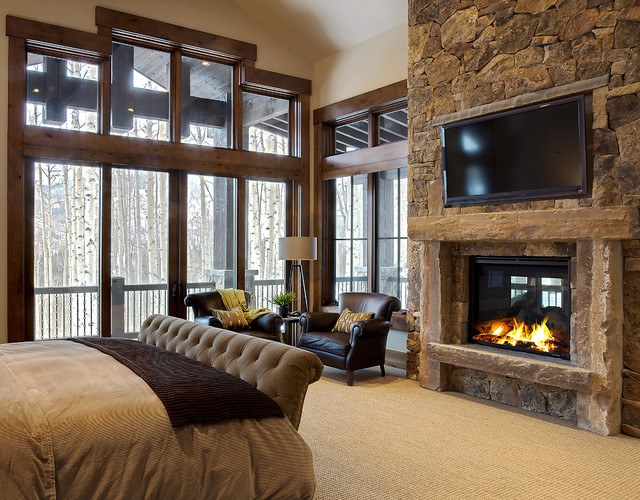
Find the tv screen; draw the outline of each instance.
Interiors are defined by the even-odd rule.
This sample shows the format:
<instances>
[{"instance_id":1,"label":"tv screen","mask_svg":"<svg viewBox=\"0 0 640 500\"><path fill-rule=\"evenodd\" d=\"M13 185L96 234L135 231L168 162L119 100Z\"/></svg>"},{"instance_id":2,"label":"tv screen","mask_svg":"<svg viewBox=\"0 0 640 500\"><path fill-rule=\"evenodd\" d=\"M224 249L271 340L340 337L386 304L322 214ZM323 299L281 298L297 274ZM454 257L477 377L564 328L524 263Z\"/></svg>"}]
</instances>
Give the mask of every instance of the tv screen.
<instances>
[{"instance_id":1,"label":"tv screen","mask_svg":"<svg viewBox=\"0 0 640 500\"><path fill-rule=\"evenodd\" d=\"M585 128L585 104L583 96L578 96L442 126L442 140L445 206L502 202L534 199L574 197L588 194Z\"/></svg>"}]
</instances>

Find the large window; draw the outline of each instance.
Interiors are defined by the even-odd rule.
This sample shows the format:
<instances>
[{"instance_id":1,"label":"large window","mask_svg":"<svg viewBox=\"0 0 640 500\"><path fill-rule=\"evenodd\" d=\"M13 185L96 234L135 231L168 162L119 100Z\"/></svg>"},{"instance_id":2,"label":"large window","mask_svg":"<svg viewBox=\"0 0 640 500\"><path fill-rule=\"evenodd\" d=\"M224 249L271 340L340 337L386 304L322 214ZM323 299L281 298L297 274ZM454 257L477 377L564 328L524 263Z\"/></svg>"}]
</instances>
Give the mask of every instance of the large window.
<instances>
[{"instance_id":1,"label":"large window","mask_svg":"<svg viewBox=\"0 0 640 500\"><path fill-rule=\"evenodd\" d=\"M315 142L321 165L316 180L322 186L320 206L316 208L322 216L317 219L316 232L323 235L322 254L315 269L320 275L322 289L315 296L316 301L324 305L336 304L340 293L351 291L369 291L398 296L405 307L407 303L407 256L408 252L407 223L408 190L407 179L407 129L406 80L314 111L314 122L324 140ZM363 110L363 103L379 103Z\"/></svg>"},{"instance_id":2,"label":"large window","mask_svg":"<svg viewBox=\"0 0 640 500\"><path fill-rule=\"evenodd\" d=\"M89 335L135 336L148 314L187 315L183 297L189 292L226 287L244 288L252 292L257 306L267 306L270 297L284 288L284 262L277 260L277 238L291 233L296 222L286 215L295 213L299 221L308 215L309 205L301 202L302 167L309 163L301 133L308 135L308 124L289 118L308 115L310 81L255 68L256 45L97 7L96 18L100 35L8 16L6 33L10 36L8 158L8 205L14 208L15 223L8 230L9 289L15 291L9 300L10 341Z\"/></svg>"}]
</instances>

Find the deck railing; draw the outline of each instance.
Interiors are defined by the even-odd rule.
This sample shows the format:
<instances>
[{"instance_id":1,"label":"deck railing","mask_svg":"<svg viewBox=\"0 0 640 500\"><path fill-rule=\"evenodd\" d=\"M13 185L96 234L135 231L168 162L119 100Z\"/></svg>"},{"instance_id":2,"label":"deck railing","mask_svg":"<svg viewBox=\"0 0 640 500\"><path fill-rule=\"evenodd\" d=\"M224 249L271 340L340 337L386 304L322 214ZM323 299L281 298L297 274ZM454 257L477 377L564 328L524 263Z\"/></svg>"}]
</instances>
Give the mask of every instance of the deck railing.
<instances>
[{"instance_id":1,"label":"deck railing","mask_svg":"<svg viewBox=\"0 0 640 500\"><path fill-rule=\"evenodd\" d=\"M79 287L39 287L35 289L35 339L40 340L85 336L99 336L99 295L97 286L81 286ZM169 290L167 284L155 284L127 285L122 278L113 278L111 298L112 308L111 322L112 326L111 336L135 337L144 319L154 313L166 314ZM273 296L284 291L285 284L283 279L264 280L254 279L248 289L253 296L252 306L258 308L265 307L273 309L273 305L269 301ZM216 289L216 283L187 283L187 294ZM193 319L191 309L187 314L187 319Z\"/></svg>"},{"instance_id":2,"label":"deck railing","mask_svg":"<svg viewBox=\"0 0 640 500\"><path fill-rule=\"evenodd\" d=\"M35 340L55 339L84 336L99 336L99 292L97 286L81 286L79 287L41 287L35 289ZM135 337L144 319L154 313L166 314L169 289L167 284L126 285L123 278L113 278L111 299L112 303L112 313L111 320L113 336ZM276 310L270 300L275 295L285 291L285 283L283 279L251 279L247 284L247 288L252 294L252 306L258 308L264 307ZM368 291L367 277L341 277L336 280L336 296L344 291ZM216 283L187 283L187 294L216 289ZM400 299L405 305L407 297L407 282L404 278L400 283ZM187 319L193 319L191 309L187 313Z\"/></svg>"}]
</instances>

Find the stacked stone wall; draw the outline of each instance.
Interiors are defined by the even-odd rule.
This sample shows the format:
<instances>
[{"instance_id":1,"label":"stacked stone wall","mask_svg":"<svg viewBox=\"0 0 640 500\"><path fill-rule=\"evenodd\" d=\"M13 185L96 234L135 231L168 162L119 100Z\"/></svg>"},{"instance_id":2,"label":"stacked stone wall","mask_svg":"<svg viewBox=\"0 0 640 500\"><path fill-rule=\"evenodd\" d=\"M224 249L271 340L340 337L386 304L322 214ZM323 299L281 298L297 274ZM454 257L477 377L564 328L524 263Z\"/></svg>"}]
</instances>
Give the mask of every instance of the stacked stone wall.
<instances>
[{"instance_id":1,"label":"stacked stone wall","mask_svg":"<svg viewBox=\"0 0 640 500\"><path fill-rule=\"evenodd\" d=\"M419 218L483 212L546 210L591 207L637 206L640 199L640 0L409 0L409 54L408 85L409 135L409 216ZM592 157L593 175L591 197L463 207L444 207L439 128L432 125L433 118L479 106L606 75L608 84L589 92L592 98ZM624 356L623 423L629 433L640 432L640 262L640 245L636 240L623 243L624 265ZM411 242L409 253L409 307L419 310L422 261L418 243ZM408 346L412 370L409 377L419 378L420 332L409 333ZM423 314L421 322L429 321Z\"/></svg>"}]
</instances>

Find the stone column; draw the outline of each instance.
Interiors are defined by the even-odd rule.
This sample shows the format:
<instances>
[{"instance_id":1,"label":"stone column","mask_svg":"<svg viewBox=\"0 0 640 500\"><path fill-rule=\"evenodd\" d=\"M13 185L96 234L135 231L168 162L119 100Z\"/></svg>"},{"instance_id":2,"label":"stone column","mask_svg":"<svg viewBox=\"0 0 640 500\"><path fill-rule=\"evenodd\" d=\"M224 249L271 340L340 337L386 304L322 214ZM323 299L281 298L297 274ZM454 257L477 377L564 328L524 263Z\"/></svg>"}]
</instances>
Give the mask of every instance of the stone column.
<instances>
[{"instance_id":1,"label":"stone column","mask_svg":"<svg viewBox=\"0 0 640 500\"><path fill-rule=\"evenodd\" d=\"M589 347L590 359L589 366L583 366L593 372L590 394L578 392L578 406L577 410L578 426L600 434L608 435L620 433L621 423L622 363L623 321L623 264L621 242L597 239L592 242L591 296L589 314L589 326L586 341Z\"/></svg>"},{"instance_id":2,"label":"stone column","mask_svg":"<svg viewBox=\"0 0 640 500\"><path fill-rule=\"evenodd\" d=\"M422 283L421 296L421 345L419 382L421 386L435 390L446 390L446 371L440 362L431 359L427 347L427 343L448 343L450 316L451 290L451 263L449 245L441 242L428 241L423 244L421 279Z\"/></svg>"}]
</instances>

